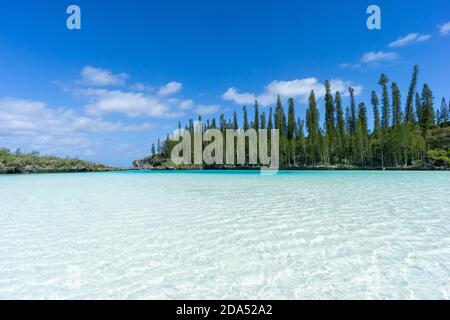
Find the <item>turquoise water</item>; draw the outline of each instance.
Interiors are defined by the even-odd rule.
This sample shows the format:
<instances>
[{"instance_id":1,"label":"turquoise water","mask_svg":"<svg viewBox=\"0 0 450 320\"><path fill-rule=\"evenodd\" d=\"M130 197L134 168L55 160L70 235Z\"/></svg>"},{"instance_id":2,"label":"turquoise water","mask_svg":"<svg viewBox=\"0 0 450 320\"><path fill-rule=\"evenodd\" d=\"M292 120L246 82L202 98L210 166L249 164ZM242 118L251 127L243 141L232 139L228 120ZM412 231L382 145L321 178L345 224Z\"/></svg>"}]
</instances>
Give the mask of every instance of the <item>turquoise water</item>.
<instances>
[{"instance_id":1,"label":"turquoise water","mask_svg":"<svg viewBox=\"0 0 450 320\"><path fill-rule=\"evenodd\" d=\"M285 172L274 176L262 176L255 172L132 172L0 176L0 298L33 298L82 299L86 298L153 299L222 299L282 299L389 299L450 298L450 172L317 172Z\"/></svg>"}]
</instances>

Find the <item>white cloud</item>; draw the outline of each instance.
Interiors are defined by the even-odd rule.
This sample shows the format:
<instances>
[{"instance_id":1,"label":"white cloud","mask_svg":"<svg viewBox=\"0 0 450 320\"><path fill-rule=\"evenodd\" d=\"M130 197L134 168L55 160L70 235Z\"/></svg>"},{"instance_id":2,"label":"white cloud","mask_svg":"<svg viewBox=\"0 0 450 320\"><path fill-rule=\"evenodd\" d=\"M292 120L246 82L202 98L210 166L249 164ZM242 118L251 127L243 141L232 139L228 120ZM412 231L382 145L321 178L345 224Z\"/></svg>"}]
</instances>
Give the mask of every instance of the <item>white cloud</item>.
<instances>
[{"instance_id":1,"label":"white cloud","mask_svg":"<svg viewBox=\"0 0 450 320\"><path fill-rule=\"evenodd\" d=\"M387 61L393 61L398 59L399 58L397 53L393 52L386 52L380 51L376 52L372 51L373 52L368 52L363 55L361 59L362 64L363 63L369 63Z\"/></svg>"},{"instance_id":2,"label":"white cloud","mask_svg":"<svg viewBox=\"0 0 450 320\"><path fill-rule=\"evenodd\" d=\"M311 77L309 78L292 80L290 81L274 81L265 87L267 92L272 98L277 94L283 97L301 97L306 98L310 93L313 89L316 93L322 89L324 85L318 82L317 78Z\"/></svg>"},{"instance_id":3,"label":"white cloud","mask_svg":"<svg viewBox=\"0 0 450 320\"><path fill-rule=\"evenodd\" d=\"M182 100L170 96L180 91L183 87L182 83L172 81L160 87L153 87L141 82L133 83L122 89L104 88L108 86L123 86L129 77L127 73L115 74L108 70L86 66L81 71L81 79L71 84L57 83L65 91L88 99L84 109L88 115L92 117L99 117L110 113L122 114L133 118L142 116L160 118L172 118L184 115L184 111L191 109L195 105L191 99Z\"/></svg>"},{"instance_id":4,"label":"white cloud","mask_svg":"<svg viewBox=\"0 0 450 320\"><path fill-rule=\"evenodd\" d=\"M126 81L129 77L129 75L125 73L118 74L114 74L110 71L106 69L97 68L90 66L85 66L81 71L81 78L80 83L85 85L96 86L120 86L124 85Z\"/></svg>"},{"instance_id":5,"label":"white cloud","mask_svg":"<svg viewBox=\"0 0 450 320\"><path fill-rule=\"evenodd\" d=\"M290 97L298 99L302 102L306 102L311 91L313 89L317 97L323 96L325 93L324 85L315 77L309 77L311 78L298 79L287 81L273 81L264 87L264 91L258 95L249 92L241 93L237 91L234 87L229 88L222 96L224 100L231 101L239 105L252 104L256 99L261 105L266 106L276 103L277 95L283 98L287 98ZM343 96L347 94L347 90L349 86L354 87L356 96L362 92L362 87L358 85L352 85L350 82L339 79L334 79L329 81L331 82L331 88L333 92L338 91L342 92Z\"/></svg>"},{"instance_id":6,"label":"white cloud","mask_svg":"<svg viewBox=\"0 0 450 320\"><path fill-rule=\"evenodd\" d=\"M147 85L143 83L134 83L136 84L132 84L129 88L134 91L151 92L152 92L156 89L155 88Z\"/></svg>"},{"instance_id":7,"label":"white cloud","mask_svg":"<svg viewBox=\"0 0 450 320\"><path fill-rule=\"evenodd\" d=\"M340 66L339 67L343 69L358 69L362 66L361 65L360 63L355 64L349 63L342 63L338 65Z\"/></svg>"},{"instance_id":8,"label":"white cloud","mask_svg":"<svg viewBox=\"0 0 450 320\"><path fill-rule=\"evenodd\" d=\"M242 105L254 103L257 98L254 94L246 92L244 93L239 93L234 87L230 87L222 96L223 99L226 100L235 102L236 104L240 104Z\"/></svg>"},{"instance_id":9,"label":"white cloud","mask_svg":"<svg viewBox=\"0 0 450 320\"><path fill-rule=\"evenodd\" d=\"M114 113L124 114L129 117L133 117L146 116L160 118L171 118L183 115L180 113L172 112L168 101L164 101L157 97L152 95L146 95L142 93L132 92L126 92L118 90L96 89L89 88L78 91L83 95L89 98L89 102L85 109L90 116L100 116L105 114Z\"/></svg>"},{"instance_id":10,"label":"white cloud","mask_svg":"<svg viewBox=\"0 0 450 320\"><path fill-rule=\"evenodd\" d=\"M172 81L163 86L158 90L158 94L161 96L169 96L174 94L178 92L182 89L182 84L178 82L174 81Z\"/></svg>"},{"instance_id":11,"label":"white cloud","mask_svg":"<svg viewBox=\"0 0 450 320\"><path fill-rule=\"evenodd\" d=\"M56 152L63 151L68 153L83 150L85 151L95 145L96 141L89 138L87 134L97 132L138 131L143 131L151 129L153 125L146 123L135 125L124 125L119 122L111 122L76 114L73 110L65 108L50 108L44 102L10 98L2 98L0 101L0 136L7 138L6 141L2 141L2 145L14 145L29 146L30 149L36 149L45 152Z\"/></svg>"},{"instance_id":12,"label":"white cloud","mask_svg":"<svg viewBox=\"0 0 450 320\"><path fill-rule=\"evenodd\" d=\"M446 24L441 25L439 29L440 35L445 36L449 34L450 34L450 21L448 22L444 23Z\"/></svg>"},{"instance_id":13,"label":"white cloud","mask_svg":"<svg viewBox=\"0 0 450 320\"><path fill-rule=\"evenodd\" d=\"M181 110L191 110L194 105L194 104L193 100L189 99L188 100L184 100L182 101L178 104L178 108Z\"/></svg>"},{"instance_id":14,"label":"white cloud","mask_svg":"<svg viewBox=\"0 0 450 320\"><path fill-rule=\"evenodd\" d=\"M389 44L389 47L393 48L398 47L403 47L410 44L414 43L423 42L428 40L432 37L430 35L426 35L417 33L412 33L400 38L393 42Z\"/></svg>"},{"instance_id":15,"label":"white cloud","mask_svg":"<svg viewBox=\"0 0 450 320\"><path fill-rule=\"evenodd\" d=\"M217 112L220 110L220 106L216 105L200 105L196 108L196 112L200 115L209 115Z\"/></svg>"}]
</instances>

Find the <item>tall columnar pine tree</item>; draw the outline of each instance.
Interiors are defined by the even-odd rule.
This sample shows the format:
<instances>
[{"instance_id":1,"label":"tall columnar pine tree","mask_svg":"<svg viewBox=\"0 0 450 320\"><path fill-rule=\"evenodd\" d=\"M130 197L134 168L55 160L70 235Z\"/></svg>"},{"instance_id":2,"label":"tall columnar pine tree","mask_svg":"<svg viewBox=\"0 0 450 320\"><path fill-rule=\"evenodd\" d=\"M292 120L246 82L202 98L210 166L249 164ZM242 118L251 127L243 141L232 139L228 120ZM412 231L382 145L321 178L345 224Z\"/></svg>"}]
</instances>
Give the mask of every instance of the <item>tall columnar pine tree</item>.
<instances>
[{"instance_id":1,"label":"tall columnar pine tree","mask_svg":"<svg viewBox=\"0 0 450 320\"><path fill-rule=\"evenodd\" d=\"M285 114L284 109L281 102L280 96L278 94L276 107L274 113L274 123L275 129L279 129L279 133L280 141L279 139L280 151L280 162L284 164L287 163L287 157L286 159L287 151L287 146L286 139L287 137L286 118Z\"/></svg>"},{"instance_id":2,"label":"tall columnar pine tree","mask_svg":"<svg viewBox=\"0 0 450 320\"><path fill-rule=\"evenodd\" d=\"M299 130L300 130L299 126L301 121L300 117L297 117L296 124L295 122L294 135L294 139L298 139L300 133Z\"/></svg>"},{"instance_id":3,"label":"tall columnar pine tree","mask_svg":"<svg viewBox=\"0 0 450 320\"><path fill-rule=\"evenodd\" d=\"M356 110L356 104L354 96L354 88L350 87L349 89L350 99L350 111L351 121L349 125L350 129L349 140L349 146L350 154L355 158L357 155L357 138L358 133L357 128L357 124L358 120Z\"/></svg>"},{"instance_id":4,"label":"tall columnar pine tree","mask_svg":"<svg viewBox=\"0 0 450 320\"><path fill-rule=\"evenodd\" d=\"M243 106L243 127L244 131L247 131L249 128L248 118L248 114L246 106Z\"/></svg>"},{"instance_id":5,"label":"tall columnar pine tree","mask_svg":"<svg viewBox=\"0 0 450 320\"><path fill-rule=\"evenodd\" d=\"M260 116L260 127L261 129L265 129L267 128L266 117L265 112L263 111Z\"/></svg>"},{"instance_id":6,"label":"tall columnar pine tree","mask_svg":"<svg viewBox=\"0 0 450 320\"><path fill-rule=\"evenodd\" d=\"M220 114L219 121L219 127L220 131L224 134L226 129L226 122L224 114L222 114L224 113Z\"/></svg>"},{"instance_id":7,"label":"tall columnar pine tree","mask_svg":"<svg viewBox=\"0 0 450 320\"><path fill-rule=\"evenodd\" d=\"M422 121L422 109L421 100L420 96L418 92L416 92L415 99L415 108L416 112L417 122L418 123L421 125Z\"/></svg>"},{"instance_id":8,"label":"tall columnar pine tree","mask_svg":"<svg viewBox=\"0 0 450 320\"><path fill-rule=\"evenodd\" d=\"M319 113L317 108L317 104L314 91L312 90L309 97L308 104L308 108L306 114L306 124L308 132L308 140L309 152L314 165L319 159L319 155L320 151L319 149L320 145L319 126Z\"/></svg>"},{"instance_id":9,"label":"tall columnar pine tree","mask_svg":"<svg viewBox=\"0 0 450 320\"><path fill-rule=\"evenodd\" d=\"M354 95L354 88L350 87L349 86L350 102L351 119L350 128L350 133L353 135L355 132L357 124L356 105Z\"/></svg>"},{"instance_id":10,"label":"tall columnar pine tree","mask_svg":"<svg viewBox=\"0 0 450 320\"><path fill-rule=\"evenodd\" d=\"M378 97L375 91L373 90L371 94L371 103L373 107L374 127L374 133L377 135L380 131L381 126L380 121L379 102Z\"/></svg>"},{"instance_id":11,"label":"tall columnar pine tree","mask_svg":"<svg viewBox=\"0 0 450 320\"><path fill-rule=\"evenodd\" d=\"M255 130L259 130L259 106L257 101L255 101L254 108L254 118L253 127Z\"/></svg>"},{"instance_id":12,"label":"tall columnar pine tree","mask_svg":"<svg viewBox=\"0 0 450 320\"><path fill-rule=\"evenodd\" d=\"M326 133L331 144L333 141L333 139L335 135L335 111L333 97L331 93L331 85L329 81L325 81L325 121Z\"/></svg>"},{"instance_id":13,"label":"tall columnar pine tree","mask_svg":"<svg viewBox=\"0 0 450 320\"><path fill-rule=\"evenodd\" d=\"M341 94L338 90L335 95L336 112L337 122L336 126L337 132L337 140L338 158L341 159L345 158L346 142L346 136L345 121L342 106Z\"/></svg>"},{"instance_id":14,"label":"tall columnar pine tree","mask_svg":"<svg viewBox=\"0 0 450 320\"><path fill-rule=\"evenodd\" d=\"M433 103L434 98L432 93L427 84L424 84L422 92L421 101L421 125L424 131L426 131L432 127L435 123L434 102Z\"/></svg>"},{"instance_id":15,"label":"tall columnar pine tree","mask_svg":"<svg viewBox=\"0 0 450 320\"><path fill-rule=\"evenodd\" d=\"M414 65L413 73L411 81L408 92L405 109L405 121L409 123L414 123L415 121L414 109L413 105L414 95L416 91L418 73L419 69L418 65Z\"/></svg>"},{"instance_id":16,"label":"tall columnar pine tree","mask_svg":"<svg viewBox=\"0 0 450 320\"><path fill-rule=\"evenodd\" d=\"M295 164L296 161L295 156L295 142L294 137L295 139L296 123L295 118L294 99L289 97L288 102L288 109L287 130L287 150L288 154L287 157L289 164Z\"/></svg>"},{"instance_id":17,"label":"tall columnar pine tree","mask_svg":"<svg viewBox=\"0 0 450 320\"><path fill-rule=\"evenodd\" d=\"M273 125L273 110L271 106L269 110L268 124L268 128L269 132L274 128Z\"/></svg>"},{"instance_id":18,"label":"tall columnar pine tree","mask_svg":"<svg viewBox=\"0 0 450 320\"><path fill-rule=\"evenodd\" d=\"M279 129L280 137L285 137L287 133L286 130L286 118L284 110L282 106L281 100L279 95L278 94L277 101L277 105L275 110L274 119L275 125L275 129Z\"/></svg>"},{"instance_id":19,"label":"tall columnar pine tree","mask_svg":"<svg viewBox=\"0 0 450 320\"><path fill-rule=\"evenodd\" d=\"M293 98L289 98L288 103L288 124L287 137L289 141L292 141L294 139L295 133L295 117L294 100Z\"/></svg>"},{"instance_id":20,"label":"tall columnar pine tree","mask_svg":"<svg viewBox=\"0 0 450 320\"><path fill-rule=\"evenodd\" d=\"M441 106L439 112L439 116L435 117L437 118L437 123L438 125L442 125L448 122L449 120L449 110L445 98L442 98L441 102Z\"/></svg>"},{"instance_id":21,"label":"tall columnar pine tree","mask_svg":"<svg viewBox=\"0 0 450 320\"><path fill-rule=\"evenodd\" d=\"M368 153L369 142L368 141L368 126L367 113L366 108L364 103L360 103L358 107L358 112L357 137L357 143L360 160L361 165L364 165L365 159Z\"/></svg>"},{"instance_id":22,"label":"tall columnar pine tree","mask_svg":"<svg viewBox=\"0 0 450 320\"><path fill-rule=\"evenodd\" d=\"M351 133L352 119L350 108L347 105L345 115L345 123L347 134L350 136Z\"/></svg>"},{"instance_id":23,"label":"tall columnar pine tree","mask_svg":"<svg viewBox=\"0 0 450 320\"><path fill-rule=\"evenodd\" d=\"M392 124L394 127L400 125L402 121L401 102L401 96L400 91L397 84L393 82L391 87L392 93Z\"/></svg>"},{"instance_id":24,"label":"tall columnar pine tree","mask_svg":"<svg viewBox=\"0 0 450 320\"><path fill-rule=\"evenodd\" d=\"M298 162L304 165L307 165L308 159L308 157L306 147L306 141L304 130L305 125L305 121L300 119L298 116L297 121L297 132L296 137L297 141L298 157Z\"/></svg>"},{"instance_id":25,"label":"tall columnar pine tree","mask_svg":"<svg viewBox=\"0 0 450 320\"><path fill-rule=\"evenodd\" d=\"M382 86L382 113L381 126L384 132L387 132L388 129L390 124L390 109L389 96L387 87L388 79L384 74L382 74L378 84Z\"/></svg>"},{"instance_id":26,"label":"tall columnar pine tree","mask_svg":"<svg viewBox=\"0 0 450 320\"><path fill-rule=\"evenodd\" d=\"M235 130L237 130L239 127L238 122L238 118L237 113L235 110L233 113L233 127L231 127Z\"/></svg>"}]
</instances>

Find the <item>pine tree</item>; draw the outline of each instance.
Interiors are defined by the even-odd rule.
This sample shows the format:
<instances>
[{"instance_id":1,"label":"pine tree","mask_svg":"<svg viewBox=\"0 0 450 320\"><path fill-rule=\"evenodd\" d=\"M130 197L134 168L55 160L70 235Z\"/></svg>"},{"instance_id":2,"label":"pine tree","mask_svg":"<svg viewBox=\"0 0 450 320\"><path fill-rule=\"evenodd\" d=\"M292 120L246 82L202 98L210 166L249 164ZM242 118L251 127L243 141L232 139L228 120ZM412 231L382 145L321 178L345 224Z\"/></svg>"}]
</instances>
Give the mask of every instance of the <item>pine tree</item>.
<instances>
[{"instance_id":1,"label":"pine tree","mask_svg":"<svg viewBox=\"0 0 450 320\"><path fill-rule=\"evenodd\" d=\"M449 121L449 112L446 100L444 99L446 98L442 98L441 102L441 106L439 112L439 117L437 117L437 124L440 125L444 124Z\"/></svg>"},{"instance_id":2,"label":"pine tree","mask_svg":"<svg viewBox=\"0 0 450 320\"><path fill-rule=\"evenodd\" d=\"M237 113L235 110L233 113L233 129L236 130L239 128L238 122L238 118Z\"/></svg>"},{"instance_id":3,"label":"pine tree","mask_svg":"<svg viewBox=\"0 0 450 320\"><path fill-rule=\"evenodd\" d=\"M382 113L381 126L385 133L388 130L390 122L390 107L388 91L387 87L388 79L384 74L382 74L378 84L382 86Z\"/></svg>"},{"instance_id":4,"label":"pine tree","mask_svg":"<svg viewBox=\"0 0 450 320\"><path fill-rule=\"evenodd\" d=\"M391 87L392 93L392 124L393 126L397 126L402 122L401 119L401 100L400 91L397 84L393 82Z\"/></svg>"},{"instance_id":5,"label":"pine tree","mask_svg":"<svg viewBox=\"0 0 450 320\"><path fill-rule=\"evenodd\" d=\"M356 112L356 104L354 96L354 90L351 86L349 89L350 99L350 110L349 137L348 144L350 155L352 155L355 160L357 156L357 146L358 136L357 138L358 132L357 128L358 118Z\"/></svg>"},{"instance_id":6,"label":"pine tree","mask_svg":"<svg viewBox=\"0 0 450 320\"><path fill-rule=\"evenodd\" d=\"M358 130L357 137L357 144L360 157L360 161L363 166L365 159L365 158L368 152L368 128L367 113L366 108L364 103L360 103L358 109L358 121L357 132Z\"/></svg>"},{"instance_id":7,"label":"pine tree","mask_svg":"<svg viewBox=\"0 0 450 320\"><path fill-rule=\"evenodd\" d=\"M268 119L268 123L267 127L268 131L268 139L269 143L271 141L271 137L272 133L271 131L274 127L273 126L273 111L272 107L270 107Z\"/></svg>"},{"instance_id":8,"label":"pine tree","mask_svg":"<svg viewBox=\"0 0 450 320\"><path fill-rule=\"evenodd\" d=\"M273 110L271 106L270 108L268 120L268 129L269 131L273 129ZM270 132L269 133L270 135Z\"/></svg>"},{"instance_id":9,"label":"pine tree","mask_svg":"<svg viewBox=\"0 0 450 320\"><path fill-rule=\"evenodd\" d=\"M266 116L264 111L263 111L260 116L260 125L261 129L266 129L267 124L266 123Z\"/></svg>"},{"instance_id":10,"label":"pine tree","mask_svg":"<svg viewBox=\"0 0 450 320\"><path fill-rule=\"evenodd\" d=\"M257 101L255 101L254 108L254 118L253 127L255 130L259 130L259 106Z\"/></svg>"},{"instance_id":11,"label":"pine tree","mask_svg":"<svg viewBox=\"0 0 450 320\"><path fill-rule=\"evenodd\" d=\"M421 125L424 130L425 131L432 127L435 123L435 117L434 108L433 104L434 104L433 100L434 98L432 93L427 84L424 84L422 92L421 101Z\"/></svg>"},{"instance_id":12,"label":"pine tree","mask_svg":"<svg viewBox=\"0 0 450 320\"><path fill-rule=\"evenodd\" d=\"M421 115L422 117L422 109L421 100L420 96L418 92L416 92L415 99L415 105L417 120L417 121L420 125L422 122Z\"/></svg>"},{"instance_id":13,"label":"pine tree","mask_svg":"<svg viewBox=\"0 0 450 320\"><path fill-rule=\"evenodd\" d=\"M320 138L319 131L319 113L317 108L317 104L314 91L312 90L310 94L309 99L308 108L306 114L306 124L308 132L308 142L310 153L313 163L317 161L319 157Z\"/></svg>"},{"instance_id":14,"label":"pine tree","mask_svg":"<svg viewBox=\"0 0 450 320\"><path fill-rule=\"evenodd\" d=\"M333 139L335 135L335 116L334 118L335 111L333 97L331 93L331 85L329 81L325 81L325 121L326 133L331 144L333 141Z\"/></svg>"},{"instance_id":15,"label":"pine tree","mask_svg":"<svg viewBox=\"0 0 450 320\"><path fill-rule=\"evenodd\" d=\"M243 127L244 131L247 131L249 129L248 116L247 110L246 106L243 106Z\"/></svg>"},{"instance_id":16,"label":"pine tree","mask_svg":"<svg viewBox=\"0 0 450 320\"><path fill-rule=\"evenodd\" d=\"M415 122L415 118L413 104L414 94L416 90L418 73L419 69L418 65L415 65L413 71L412 79L410 85L407 98L405 109L405 121L410 123L414 123Z\"/></svg>"},{"instance_id":17,"label":"pine tree","mask_svg":"<svg viewBox=\"0 0 450 320\"><path fill-rule=\"evenodd\" d=\"M350 109L351 113L350 132L352 134L354 134L356 129L357 123L356 109L356 105L354 95L354 90L351 86L349 89L350 99Z\"/></svg>"},{"instance_id":18,"label":"pine tree","mask_svg":"<svg viewBox=\"0 0 450 320\"><path fill-rule=\"evenodd\" d=\"M347 105L345 115L345 124L346 130L348 134L349 136L351 132L352 122L352 118L350 109Z\"/></svg>"},{"instance_id":19,"label":"pine tree","mask_svg":"<svg viewBox=\"0 0 450 320\"><path fill-rule=\"evenodd\" d=\"M339 91L337 91L335 95L336 110L337 116L337 131L338 145L339 155L340 159L345 157L344 152L345 154L345 139L346 135L345 130L345 121L342 107L342 103L341 96Z\"/></svg>"},{"instance_id":20,"label":"pine tree","mask_svg":"<svg viewBox=\"0 0 450 320\"><path fill-rule=\"evenodd\" d=\"M277 100L277 105L275 111L274 117L274 121L275 129L279 130L280 137L285 137L287 133L286 130L286 118L284 110L281 102L279 94Z\"/></svg>"},{"instance_id":21,"label":"pine tree","mask_svg":"<svg viewBox=\"0 0 450 320\"><path fill-rule=\"evenodd\" d=\"M298 139L298 138L300 134L299 130L300 130L299 126L301 122L301 121L300 117L297 117L294 133L294 138L297 139Z\"/></svg>"},{"instance_id":22,"label":"pine tree","mask_svg":"<svg viewBox=\"0 0 450 320\"><path fill-rule=\"evenodd\" d=\"M298 117L297 122L297 132L296 137L297 141L298 157L298 162L307 165L308 157L306 147L304 130L305 122Z\"/></svg>"},{"instance_id":23,"label":"pine tree","mask_svg":"<svg viewBox=\"0 0 450 320\"><path fill-rule=\"evenodd\" d=\"M373 107L374 125L374 133L377 134L380 130L380 120L379 105L379 101L377 95L375 91L372 91L371 96L371 103Z\"/></svg>"},{"instance_id":24,"label":"pine tree","mask_svg":"<svg viewBox=\"0 0 450 320\"><path fill-rule=\"evenodd\" d=\"M219 128L220 130L224 135L226 127L226 122L224 114L222 114L224 113L220 114L219 121Z\"/></svg>"},{"instance_id":25,"label":"pine tree","mask_svg":"<svg viewBox=\"0 0 450 320\"><path fill-rule=\"evenodd\" d=\"M294 139L295 129L295 117L294 100L293 98L289 98L288 103L289 107L288 108L288 127L287 136L288 140L292 140Z\"/></svg>"},{"instance_id":26,"label":"pine tree","mask_svg":"<svg viewBox=\"0 0 450 320\"><path fill-rule=\"evenodd\" d=\"M449 102L447 109L447 122L449 122L450 120L450 99Z\"/></svg>"},{"instance_id":27,"label":"pine tree","mask_svg":"<svg viewBox=\"0 0 450 320\"><path fill-rule=\"evenodd\" d=\"M152 156L156 154L156 150L155 145L153 142L151 149Z\"/></svg>"}]
</instances>

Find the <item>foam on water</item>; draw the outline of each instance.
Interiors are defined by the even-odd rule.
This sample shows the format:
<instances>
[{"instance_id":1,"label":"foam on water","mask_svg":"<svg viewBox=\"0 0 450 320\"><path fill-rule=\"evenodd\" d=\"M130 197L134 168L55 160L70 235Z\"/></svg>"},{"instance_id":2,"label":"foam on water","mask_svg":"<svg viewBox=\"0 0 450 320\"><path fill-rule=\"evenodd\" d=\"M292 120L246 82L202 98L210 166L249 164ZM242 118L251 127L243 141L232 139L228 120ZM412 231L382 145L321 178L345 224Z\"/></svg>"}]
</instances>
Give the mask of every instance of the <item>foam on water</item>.
<instances>
[{"instance_id":1,"label":"foam on water","mask_svg":"<svg viewBox=\"0 0 450 320\"><path fill-rule=\"evenodd\" d=\"M321 299L450 298L450 172L292 172L271 176L263 176L253 172L127 172L123 173L104 173L0 176L0 298L40 298L199 299L256 299Z\"/></svg>"}]
</instances>

